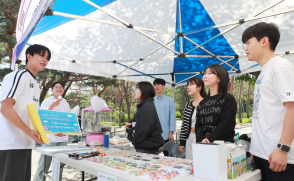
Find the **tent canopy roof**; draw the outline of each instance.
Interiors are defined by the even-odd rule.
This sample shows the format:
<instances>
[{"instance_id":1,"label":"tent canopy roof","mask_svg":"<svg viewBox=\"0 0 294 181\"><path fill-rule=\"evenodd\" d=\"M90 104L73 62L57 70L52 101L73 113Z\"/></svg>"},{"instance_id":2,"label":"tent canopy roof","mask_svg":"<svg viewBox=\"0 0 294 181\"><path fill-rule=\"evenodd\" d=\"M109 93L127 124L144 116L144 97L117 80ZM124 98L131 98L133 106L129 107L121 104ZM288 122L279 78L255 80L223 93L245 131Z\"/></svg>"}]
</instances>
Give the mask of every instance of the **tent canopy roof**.
<instances>
[{"instance_id":1,"label":"tent canopy roof","mask_svg":"<svg viewBox=\"0 0 294 181\"><path fill-rule=\"evenodd\" d=\"M248 27L261 21L274 23L279 26L281 34L280 42L275 53L291 60L294 52L294 35L293 31L294 25L294 0L193 0L142 0L138 1L128 0L56 0L52 6L51 16L44 16L36 27L29 23L25 26L35 28L31 37L23 35L18 41L19 47L27 40L27 45L34 44L42 44L48 47L52 52L52 57L47 67L53 69L116 78L133 81L148 81L153 82L154 78L164 78L168 84L178 86L186 83L189 78L197 76L202 77L203 70L210 64L222 64L230 74L245 73L260 70L256 63L248 61L241 38L243 31ZM26 59L22 53L21 60ZM33 18L38 19L36 12ZM41 1L39 0L22 0L26 1ZM51 0L43 0L50 4ZM286 56L285 52L290 52Z\"/></svg>"}]
</instances>

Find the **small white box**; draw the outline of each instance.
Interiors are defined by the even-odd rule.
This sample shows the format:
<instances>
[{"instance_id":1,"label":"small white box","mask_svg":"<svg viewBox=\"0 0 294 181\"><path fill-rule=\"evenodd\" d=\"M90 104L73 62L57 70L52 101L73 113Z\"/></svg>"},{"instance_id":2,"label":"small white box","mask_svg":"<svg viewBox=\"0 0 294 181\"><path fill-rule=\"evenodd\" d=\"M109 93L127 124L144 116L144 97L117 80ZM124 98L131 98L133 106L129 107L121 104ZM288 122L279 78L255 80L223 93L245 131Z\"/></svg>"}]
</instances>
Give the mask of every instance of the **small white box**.
<instances>
[{"instance_id":1,"label":"small white box","mask_svg":"<svg viewBox=\"0 0 294 181\"><path fill-rule=\"evenodd\" d=\"M243 174L247 172L247 159L246 155L245 146L237 146L237 147L230 150L228 148L227 154L228 162L227 166L228 178L231 179L235 179Z\"/></svg>"},{"instance_id":2,"label":"small white box","mask_svg":"<svg viewBox=\"0 0 294 181\"><path fill-rule=\"evenodd\" d=\"M205 143L207 144L197 143L196 144L192 144L193 154L194 177L205 179L213 181L223 181L227 180L227 149L226 145L221 144Z\"/></svg>"},{"instance_id":3,"label":"small white box","mask_svg":"<svg viewBox=\"0 0 294 181\"><path fill-rule=\"evenodd\" d=\"M82 148L83 146L83 142L78 142L78 148Z\"/></svg>"}]
</instances>

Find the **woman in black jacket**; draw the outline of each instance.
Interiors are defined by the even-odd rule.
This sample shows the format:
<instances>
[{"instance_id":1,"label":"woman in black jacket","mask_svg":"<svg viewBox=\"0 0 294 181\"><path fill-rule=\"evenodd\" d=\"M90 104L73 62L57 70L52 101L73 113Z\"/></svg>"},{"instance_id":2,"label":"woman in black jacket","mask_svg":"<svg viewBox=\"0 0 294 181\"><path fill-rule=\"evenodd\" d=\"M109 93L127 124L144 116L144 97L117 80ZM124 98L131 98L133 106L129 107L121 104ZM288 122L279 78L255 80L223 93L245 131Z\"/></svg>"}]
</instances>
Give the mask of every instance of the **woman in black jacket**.
<instances>
[{"instance_id":1,"label":"woman in black jacket","mask_svg":"<svg viewBox=\"0 0 294 181\"><path fill-rule=\"evenodd\" d=\"M236 116L237 104L235 99L233 95L227 93L229 78L228 74L226 70L223 66L214 64L209 66L205 69L203 79L205 86L209 88L209 92L207 96L200 102L197 108L197 114L195 130L196 134L197 142L211 143L217 140L222 140L226 142L234 142L234 138L236 121L235 122Z\"/></svg>"},{"instance_id":2,"label":"woman in black jacket","mask_svg":"<svg viewBox=\"0 0 294 181\"><path fill-rule=\"evenodd\" d=\"M163 146L164 141L161 135L162 131L161 125L158 117L154 102L155 91L154 88L150 82L140 82L136 85L135 94L135 99L141 101L137 106L138 109L131 123L127 123L125 126L127 130L128 134L128 140L132 142L137 152L147 153L152 154L159 154L159 148Z\"/></svg>"}]
</instances>

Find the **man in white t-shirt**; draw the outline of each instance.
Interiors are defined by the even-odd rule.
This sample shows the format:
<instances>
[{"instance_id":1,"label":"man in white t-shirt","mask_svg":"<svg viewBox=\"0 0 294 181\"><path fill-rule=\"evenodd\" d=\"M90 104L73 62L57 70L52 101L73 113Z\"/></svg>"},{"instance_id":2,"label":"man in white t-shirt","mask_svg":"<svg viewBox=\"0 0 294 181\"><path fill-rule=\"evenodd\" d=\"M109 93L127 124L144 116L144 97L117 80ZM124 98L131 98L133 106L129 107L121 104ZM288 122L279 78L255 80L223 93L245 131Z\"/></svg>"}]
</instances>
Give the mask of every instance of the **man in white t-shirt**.
<instances>
[{"instance_id":1,"label":"man in white t-shirt","mask_svg":"<svg viewBox=\"0 0 294 181\"><path fill-rule=\"evenodd\" d=\"M261 22L247 28L242 35L242 40L246 45L245 50L249 61L256 61L261 67L261 72L255 84L253 116L252 121L252 128L251 147L250 151L253 156L256 167L261 170L262 180L285 181L294 181L294 145L293 141L294 137L294 65L284 58L275 56L274 52L280 38L280 33L278 27L274 24Z\"/></svg>"},{"instance_id":2,"label":"man in white t-shirt","mask_svg":"<svg viewBox=\"0 0 294 181\"><path fill-rule=\"evenodd\" d=\"M44 70L48 63L51 57L51 52L47 47L40 45L32 45L26 49L26 67L24 68L10 73L5 76L2 84L0 98L0 163L0 181L29 181L31 178L31 151L35 146L35 141L42 145L44 143L39 140L40 134L32 129L32 125L28 115L26 105L34 103L38 109L39 107L39 100L40 92L37 81L34 79L38 72Z\"/></svg>"}]
</instances>

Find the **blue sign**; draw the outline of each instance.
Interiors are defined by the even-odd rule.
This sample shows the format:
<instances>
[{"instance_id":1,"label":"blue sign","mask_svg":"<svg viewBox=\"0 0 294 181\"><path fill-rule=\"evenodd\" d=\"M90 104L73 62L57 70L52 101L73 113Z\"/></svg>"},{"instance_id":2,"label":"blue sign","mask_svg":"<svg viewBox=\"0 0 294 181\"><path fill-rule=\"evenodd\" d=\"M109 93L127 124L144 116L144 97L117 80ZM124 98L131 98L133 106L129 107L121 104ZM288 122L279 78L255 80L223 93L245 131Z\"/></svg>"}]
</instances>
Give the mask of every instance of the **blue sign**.
<instances>
[{"instance_id":1,"label":"blue sign","mask_svg":"<svg viewBox=\"0 0 294 181\"><path fill-rule=\"evenodd\" d=\"M46 110L38 110L38 113L42 123L44 129L46 134L55 134L59 132L61 132L68 135L80 135L82 134L80 128L79 123L77 119L77 115L74 113L62 112Z\"/></svg>"}]
</instances>

